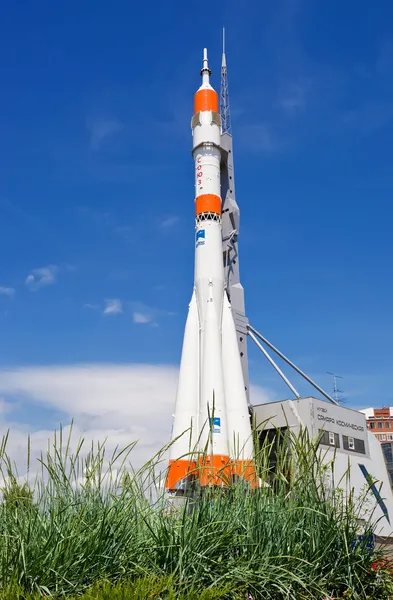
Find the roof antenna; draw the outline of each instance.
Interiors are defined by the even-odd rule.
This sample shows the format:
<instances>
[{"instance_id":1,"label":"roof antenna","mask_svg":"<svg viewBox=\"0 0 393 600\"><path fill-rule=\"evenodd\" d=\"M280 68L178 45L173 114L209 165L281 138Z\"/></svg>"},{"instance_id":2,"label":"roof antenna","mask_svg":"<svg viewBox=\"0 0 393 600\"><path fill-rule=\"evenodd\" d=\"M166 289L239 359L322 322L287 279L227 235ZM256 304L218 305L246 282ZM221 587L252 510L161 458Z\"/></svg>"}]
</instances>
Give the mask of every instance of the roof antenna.
<instances>
[{"instance_id":1,"label":"roof antenna","mask_svg":"<svg viewBox=\"0 0 393 600\"><path fill-rule=\"evenodd\" d=\"M344 392L341 391L343 390L338 389L337 379L343 379L343 377L332 372L328 372L326 373L333 376L333 396L338 404L346 402L345 398L340 395Z\"/></svg>"}]
</instances>

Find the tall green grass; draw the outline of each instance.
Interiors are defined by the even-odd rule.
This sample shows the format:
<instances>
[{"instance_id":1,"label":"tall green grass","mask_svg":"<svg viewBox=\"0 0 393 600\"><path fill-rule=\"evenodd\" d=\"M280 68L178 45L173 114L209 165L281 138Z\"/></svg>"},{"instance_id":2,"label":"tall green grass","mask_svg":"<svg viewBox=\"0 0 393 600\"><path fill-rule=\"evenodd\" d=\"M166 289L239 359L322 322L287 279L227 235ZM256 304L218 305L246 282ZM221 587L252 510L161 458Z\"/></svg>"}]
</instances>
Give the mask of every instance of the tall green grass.
<instances>
[{"instance_id":1,"label":"tall green grass","mask_svg":"<svg viewBox=\"0 0 393 600\"><path fill-rule=\"evenodd\" d=\"M197 490L193 499L175 505L165 495L162 485L162 452L136 472L131 468L133 444L107 458L104 445L92 446L85 456L83 439L72 453L69 438L64 440L61 430L40 461L40 471L29 485L21 481L7 452L5 438L0 449L1 469L5 483L0 513L0 597L21 598L26 593L59 597L66 594L73 597L85 591L85 598L139 598L137 586L153 586L146 598L198 598L208 600L219 598L246 598L249 592L255 599L294 600L338 596L349 589L355 598L365 598L368 591L371 556L364 543L355 544L362 501L345 501L343 492L331 490L327 483L334 475L334 465L323 461L318 442L309 439L305 431L297 438L289 432L278 446L267 438L257 455L258 472L262 486L254 491L240 481L225 489ZM351 486L347 477L341 484L344 489ZM99 592L92 586L107 582ZM361 533L370 533L370 522Z\"/></svg>"}]
</instances>

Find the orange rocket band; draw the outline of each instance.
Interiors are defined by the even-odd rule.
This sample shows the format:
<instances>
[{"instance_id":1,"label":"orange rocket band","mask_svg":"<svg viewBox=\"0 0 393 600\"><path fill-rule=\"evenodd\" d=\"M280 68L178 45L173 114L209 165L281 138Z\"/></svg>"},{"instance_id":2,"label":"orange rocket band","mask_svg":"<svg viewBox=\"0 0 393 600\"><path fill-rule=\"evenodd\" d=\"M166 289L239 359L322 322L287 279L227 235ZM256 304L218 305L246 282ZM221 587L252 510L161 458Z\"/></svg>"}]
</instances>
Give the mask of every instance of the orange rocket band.
<instances>
[{"instance_id":1,"label":"orange rocket band","mask_svg":"<svg viewBox=\"0 0 393 600\"><path fill-rule=\"evenodd\" d=\"M194 114L195 114L201 111L213 111L217 113L219 112L218 103L218 95L216 91L212 89L200 89L195 93L194 98Z\"/></svg>"},{"instance_id":2,"label":"orange rocket band","mask_svg":"<svg viewBox=\"0 0 393 600\"><path fill-rule=\"evenodd\" d=\"M169 468L166 481L166 488L172 490L176 489L176 484L184 479L195 471L196 465L196 461L184 460L169 460Z\"/></svg>"},{"instance_id":3,"label":"orange rocket band","mask_svg":"<svg viewBox=\"0 0 393 600\"><path fill-rule=\"evenodd\" d=\"M210 212L215 213L221 216L221 199L219 196L212 194L204 194L197 197L195 203L196 201L196 215L203 213Z\"/></svg>"}]
</instances>

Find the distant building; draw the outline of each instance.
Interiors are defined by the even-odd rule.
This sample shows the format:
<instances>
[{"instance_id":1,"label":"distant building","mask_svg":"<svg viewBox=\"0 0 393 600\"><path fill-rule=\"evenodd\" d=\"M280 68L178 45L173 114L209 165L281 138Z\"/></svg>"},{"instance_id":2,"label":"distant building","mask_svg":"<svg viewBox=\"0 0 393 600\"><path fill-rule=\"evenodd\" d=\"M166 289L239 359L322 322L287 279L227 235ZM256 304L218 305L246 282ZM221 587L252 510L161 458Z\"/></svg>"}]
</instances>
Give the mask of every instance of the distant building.
<instances>
[{"instance_id":1,"label":"distant building","mask_svg":"<svg viewBox=\"0 0 393 600\"><path fill-rule=\"evenodd\" d=\"M377 438L381 445L392 486L393 488L393 407L385 407L383 408L368 408L361 411L366 417L367 427L374 435Z\"/></svg>"}]
</instances>

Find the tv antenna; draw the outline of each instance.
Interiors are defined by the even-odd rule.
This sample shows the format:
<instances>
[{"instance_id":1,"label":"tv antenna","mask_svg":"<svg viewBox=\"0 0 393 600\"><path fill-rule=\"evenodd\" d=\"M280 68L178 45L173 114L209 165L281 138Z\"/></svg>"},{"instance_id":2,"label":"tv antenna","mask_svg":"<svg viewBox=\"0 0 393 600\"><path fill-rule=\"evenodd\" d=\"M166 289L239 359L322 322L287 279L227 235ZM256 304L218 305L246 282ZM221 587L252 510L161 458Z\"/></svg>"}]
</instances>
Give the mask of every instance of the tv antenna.
<instances>
[{"instance_id":1,"label":"tv antenna","mask_svg":"<svg viewBox=\"0 0 393 600\"><path fill-rule=\"evenodd\" d=\"M335 373L331 372L327 372L327 374L333 376L333 396L338 404L343 402L346 400L341 396L340 396L343 392L338 388L337 379L343 379L343 377Z\"/></svg>"}]
</instances>

